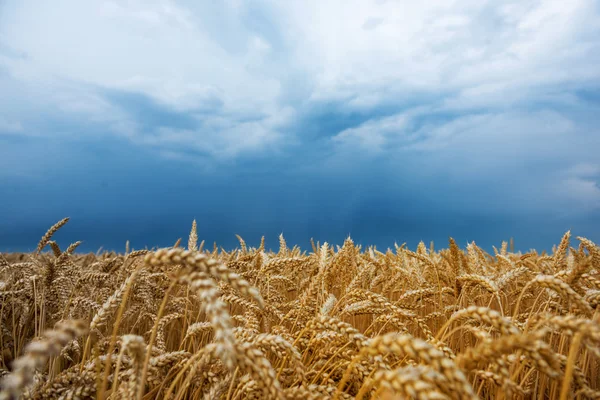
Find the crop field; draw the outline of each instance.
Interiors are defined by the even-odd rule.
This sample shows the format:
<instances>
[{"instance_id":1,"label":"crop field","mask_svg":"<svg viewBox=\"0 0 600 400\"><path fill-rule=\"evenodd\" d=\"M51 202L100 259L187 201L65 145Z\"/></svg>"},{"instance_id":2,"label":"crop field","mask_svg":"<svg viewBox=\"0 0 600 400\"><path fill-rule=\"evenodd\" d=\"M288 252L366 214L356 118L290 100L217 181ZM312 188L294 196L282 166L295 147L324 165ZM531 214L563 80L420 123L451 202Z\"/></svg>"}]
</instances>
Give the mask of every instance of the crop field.
<instances>
[{"instance_id":1,"label":"crop field","mask_svg":"<svg viewBox=\"0 0 600 400\"><path fill-rule=\"evenodd\" d=\"M264 239L254 248L239 237L240 247L231 251L199 242L194 221L188 240L168 248L92 254L75 253L79 243L58 245L52 235L69 221L65 219L50 228L32 254L0 254L1 399L380 399L600 399L600 247L584 237L559 236L552 253L517 253L504 241L490 254L473 243L461 249L452 238L443 250L421 242L414 251L401 244L390 250L358 246L349 238L342 244L315 243L308 250L288 246L282 235L274 251L266 249Z\"/></svg>"}]
</instances>

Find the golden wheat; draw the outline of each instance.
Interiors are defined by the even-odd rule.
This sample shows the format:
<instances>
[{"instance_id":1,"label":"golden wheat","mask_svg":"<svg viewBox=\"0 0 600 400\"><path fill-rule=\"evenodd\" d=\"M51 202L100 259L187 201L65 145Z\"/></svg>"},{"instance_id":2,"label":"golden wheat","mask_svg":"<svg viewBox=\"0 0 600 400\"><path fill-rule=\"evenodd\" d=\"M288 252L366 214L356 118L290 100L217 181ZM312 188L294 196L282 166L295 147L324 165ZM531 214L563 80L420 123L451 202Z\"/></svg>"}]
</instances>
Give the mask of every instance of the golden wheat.
<instances>
[{"instance_id":1,"label":"golden wheat","mask_svg":"<svg viewBox=\"0 0 600 400\"><path fill-rule=\"evenodd\" d=\"M126 248L125 253L77 254L78 241L63 250L51 237L69 221L67 217L48 229L32 254L0 254L0 357L1 399L230 399L385 399L600 398L600 248L587 238L579 238L580 248L570 247L571 233L567 232L550 254L516 253L507 240L491 255L472 242L463 251L452 238L447 249L438 250L421 242L413 252L403 245L384 251L358 246L348 237L340 247L311 241L312 253L290 246L280 234L276 251L266 249L264 236L255 248L238 236L241 248L226 252L215 245L210 252L198 240L196 220L192 224L186 249L179 247L180 239L173 247L151 251Z\"/></svg>"}]
</instances>

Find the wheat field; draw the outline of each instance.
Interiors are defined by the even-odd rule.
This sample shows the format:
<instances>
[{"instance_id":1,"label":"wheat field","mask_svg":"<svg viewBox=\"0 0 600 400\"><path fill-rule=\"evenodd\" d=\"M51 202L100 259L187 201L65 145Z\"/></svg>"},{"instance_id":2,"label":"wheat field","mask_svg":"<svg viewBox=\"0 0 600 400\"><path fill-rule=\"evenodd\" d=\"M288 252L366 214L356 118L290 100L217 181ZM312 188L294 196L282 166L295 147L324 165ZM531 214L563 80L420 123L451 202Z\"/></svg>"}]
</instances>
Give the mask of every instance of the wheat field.
<instances>
[{"instance_id":1,"label":"wheat field","mask_svg":"<svg viewBox=\"0 0 600 400\"><path fill-rule=\"evenodd\" d=\"M1 380L0 399L247 399L571 399L600 398L600 248L590 240L578 237L575 245L568 231L551 253L515 253L506 241L490 255L472 242L463 250L451 238L447 249L438 250L421 242L414 252L402 245L382 252L373 247L361 248L349 238L339 247L314 242L310 251L289 247L281 235L277 252L265 249L264 238L258 247L250 247L239 237L240 246L231 252L199 243L194 220L186 248L178 242L171 248L90 254L75 254L79 241L63 250L51 237L69 221L64 218L47 231L32 254L0 254Z\"/></svg>"}]
</instances>

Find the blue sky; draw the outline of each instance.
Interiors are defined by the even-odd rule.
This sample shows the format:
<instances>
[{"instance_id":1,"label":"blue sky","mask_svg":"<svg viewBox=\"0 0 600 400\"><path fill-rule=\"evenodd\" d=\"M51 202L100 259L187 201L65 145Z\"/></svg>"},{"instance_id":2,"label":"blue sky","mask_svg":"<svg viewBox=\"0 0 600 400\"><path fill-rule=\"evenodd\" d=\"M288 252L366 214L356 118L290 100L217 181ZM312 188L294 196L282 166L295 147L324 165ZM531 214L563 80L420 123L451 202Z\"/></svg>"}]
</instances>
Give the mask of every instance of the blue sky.
<instances>
[{"instance_id":1,"label":"blue sky","mask_svg":"<svg viewBox=\"0 0 600 400\"><path fill-rule=\"evenodd\" d=\"M405 242L413 248L421 240L444 246L451 235L463 246L473 240L488 249L513 236L518 250L550 249L567 229L598 242L600 238L600 2L591 0L557 1L535 0L503 1L267 1L57 1L0 0L0 251L32 249L48 227L67 215L73 219L56 238L64 245L82 239L84 250L123 249L128 238L134 248L171 245L177 238L187 236L192 219L197 218L200 238L231 248L238 233L254 246L266 234L267 245L277 247L277 237L282 231L290 243L307 247L310 238L340 245L349 233L356 242L385 248Z\"/></svg>"}]
</instances>

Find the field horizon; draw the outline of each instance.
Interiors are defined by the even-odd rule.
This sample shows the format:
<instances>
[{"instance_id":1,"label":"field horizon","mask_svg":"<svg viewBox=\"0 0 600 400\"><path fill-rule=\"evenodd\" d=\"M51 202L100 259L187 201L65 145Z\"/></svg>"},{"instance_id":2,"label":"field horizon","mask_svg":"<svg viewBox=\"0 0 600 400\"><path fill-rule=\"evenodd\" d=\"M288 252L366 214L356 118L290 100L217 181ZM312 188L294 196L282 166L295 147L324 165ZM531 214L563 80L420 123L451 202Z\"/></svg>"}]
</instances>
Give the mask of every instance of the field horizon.
<instances>
[{"instance_id":1,"label":"field horizon","mask_svg":"<svg viewBox=\"0 0 600 400\"><path fill-rule=\"evenodd\" d=\"M478 235L453 235L450 229L445 229L446 235L435 234L433 228L430 234L415 235L408 232L395 235L385 234L386 238L368 239L374 234L364 235L355 229L345 233L311 235L293 231L286 233L285 229L278 231L271 230L266 235L256 231L248 233L243 230L224 232L220 231L216 238L212 230L212 226L199 219L195 219L198 223L198 233L200 240L204 240L210 248L215 243L229 252L239 246L239 235L248 243L257 244L264 238L268 250L276 249L279 235L284 235L292 247L297 246L308 251L311 247L311 242L327 242L334 246L342 245L347 238L351 238L356 244L365 248L373 246L384 252L404 243L409 248L415 248L423 241L429 249L431 242L436 246L446 246L449 238L453 237L461 249L474 242L488 253L493 253L494 247L499 248L503 242L512 242L514 251L524 253L534 250L540 253L549 252L558 244L557 240L567 231L575 232L596 242L595 230L579 224L573 224L576 228L568 227L560 229L555 226L543 232L542 238L534 241L528 240L529 230L521 230L518 235L495 235L494 239L484 236L484 240L479 240ZM172 224L167 227L147 228L146 237L157 239L144 240L144 231L137 231L128 236L122 229L118 231L119 242L114 239L103 241L103 237L112 236L108 226L97 229L97 224L71 217L69 229L57 232L57 240L70 243L80 241L76 254L91 253L102 251L121 253L125 250L127 242L134 249L148 249L168 247L184 236L192 218L185 222L178 220L176 224ZM48 224L39 224L23 227L4 226L0 231L0 252L9 253L26 253L34 251L37 238L46 230ZM541 243L544 245L523 245L522 242ZM401 232L407 229L401 225L396 229Z\"/></svg>"}]
</instances>

